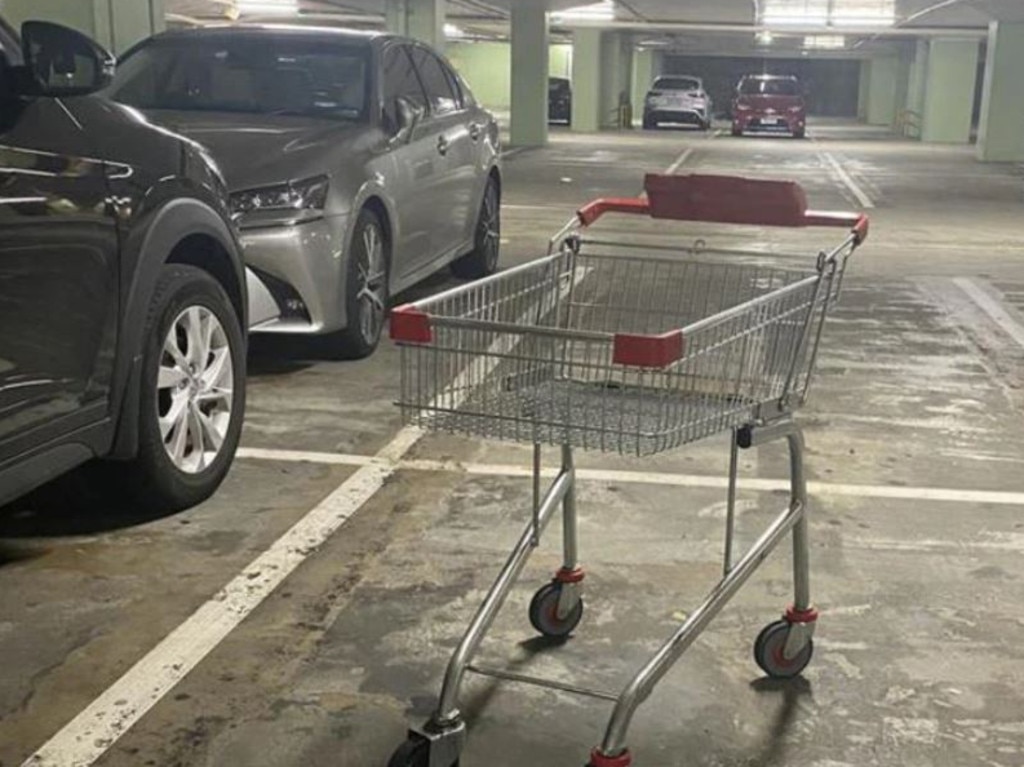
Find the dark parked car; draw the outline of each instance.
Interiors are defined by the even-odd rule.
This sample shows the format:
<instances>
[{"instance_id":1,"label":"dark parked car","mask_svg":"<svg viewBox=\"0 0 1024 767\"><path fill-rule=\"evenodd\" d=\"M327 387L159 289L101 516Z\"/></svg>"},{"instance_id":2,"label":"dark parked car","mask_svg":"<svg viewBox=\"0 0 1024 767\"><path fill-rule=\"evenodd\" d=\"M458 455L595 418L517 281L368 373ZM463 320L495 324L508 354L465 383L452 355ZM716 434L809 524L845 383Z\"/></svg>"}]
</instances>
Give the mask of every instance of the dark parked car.
<instances>
[{"instance_id":1,"label":"dark parked car","mask_svg":"<svg viewBox=\"0 0 1024 767\"><path fill-rule=\"evenodd\" d=\"M374 351L380 337L389 298L450 264L459 277L479 278L496 270L500 243L499 130L493 116L478 105L468 87L443 58L423 44L390 35L305 27L245 25L169 32L150 39L126 54L108 95L141 111L150 119L206 145L224 171L240 226L246 262L258 279L251 306L269 306L274 317L251 327L257 333L327 335L332 350L345 357L363 357Z\"/></svg>"},{"instance_id":2,"label":"dark parked car","mask_svg":"<svg viewBox=\"0 0 1024 767\"><path fill-rule=\"evenodd\" d=\"M106 482L100 489L143 501L147 510L176 510L204 500L217 488L231 464L241 429L245 399L246 283L239 245L231 225L226 189L216 166L201 146L149 124L136 112L94 94L110 82L114 58L78 32L45 22L26 22L20 36L0 20L0 503L4 503L96 457L120 462L83 467L83 475Z\"/></svg>"},{"instance_id":3,"label":"dark parked car","mask_svg":"<svg viewBox=\"0 0 1024 767\"><path fill-rule=\"evenodd\" d=\"M747 132L787 133L798 139L806 136L806 110L802 89L797 78L789 76L749 75L740 80L733 106L732 136L740 136Z\"/></svg>"},{"instance_id":4,"label":"dark parked car","mask_svg":"<svg viewBox=\"0 0 1024 767\"><path fill-rule=\"evenodd\" d=\"M571 83L569 79L552 77L549 81L548 108L548 122L571 124L572 116L572 94Z\"/></svg>"}]
</instances>

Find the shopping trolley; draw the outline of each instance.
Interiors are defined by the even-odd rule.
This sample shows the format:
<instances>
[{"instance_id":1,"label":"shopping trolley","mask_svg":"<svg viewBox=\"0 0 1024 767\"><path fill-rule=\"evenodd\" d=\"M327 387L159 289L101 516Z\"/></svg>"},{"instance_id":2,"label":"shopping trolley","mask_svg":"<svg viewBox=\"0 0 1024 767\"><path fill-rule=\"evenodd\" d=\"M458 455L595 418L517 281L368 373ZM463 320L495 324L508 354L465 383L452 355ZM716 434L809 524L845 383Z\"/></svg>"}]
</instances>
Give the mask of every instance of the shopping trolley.
<instances>
[{"instance_id":1,"label":"shopping trolley","mask_svg":"<svg viewBox=\"0 0 1024 767\"><path fill-rule=\"evenodd\" d=\"M400 405L407 420L426 429L533 444L533 506L530 520L450 660L434 715L394 752L389 767L453 767L465 746L466 728L457 703L466 672L606 699L615 705L601 743L590 755L589 767L628 767L633 761L625 738L634 713L670 668L787 533L792 532L795 598L781 619L767 625L754 642L755 661L769 677L797 676L811 659L816 613L809 595L808 530L802 432L791 416L806 399L826 316L838 298L847 261L868 235L868 219L861 215L810 212L798 184L717 176L649 176L639 199L600 199L585 206L552 240L548 256L392 311L391 336L401 347ZM578 554L573 449L648 455L731 431L723 578L618 695L473 664L478 648L558 506L563 512L563 563L551 582L538 589L529 606L529 620L541 635L566 638L583 618L582 570ZM711 248L702 240L687 248L605 242L589 236L588 228L604 215L612 212L667 219L764 226L841 226L851 231L841 244L812 258L765 258L765 254ZM739 450L785 438L789 445L792 496L787 506L742 556L734 557L734 526ZM561 445L561 469L544 495L540 489L542 444Z\"/></svg>"}]
</instances>

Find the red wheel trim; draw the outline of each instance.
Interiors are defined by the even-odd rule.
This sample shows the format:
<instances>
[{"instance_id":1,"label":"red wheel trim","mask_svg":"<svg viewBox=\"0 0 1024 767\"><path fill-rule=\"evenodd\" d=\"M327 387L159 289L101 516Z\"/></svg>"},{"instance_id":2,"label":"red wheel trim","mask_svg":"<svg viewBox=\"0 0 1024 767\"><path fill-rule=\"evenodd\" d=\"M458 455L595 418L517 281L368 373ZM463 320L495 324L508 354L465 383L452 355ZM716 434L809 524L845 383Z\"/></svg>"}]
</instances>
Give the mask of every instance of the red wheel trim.
<instances>
[{"instance_id":1,"label":"red wheel trim","mask_svg":"<svg viewBox=\"0 0 1024 767\"><path fill-rule=\"evenodd\" d=\"M606 756L601 753L600 749L596 748L591 751L590 767L631 767L632 763L632 757L628 750L617 756L613 757Z\"/></svg>"},{"instance_id":2,"label":"red wheel trim","mask_svg":"<svg viewBox=\"0 0 1024 767\"><path fill-rule=\"evenodd\" d=\"M585 574L582 568L578 567L572 570L563 568L556 572L554 579L560 583L578 583L584 580Z\"/></svg>"},{"instance_id":3,"label":"red wheel trim","mask_svg":"<svg viewBox=\"0 0 1024 767\"><path fill-rule=\"evenodd\" d=\"M796 623L801 624L813 623L818 619L819 613L813 607L805 610L796 610L794 606L790 604L783 616L787 622L792 624Z\"/></svg>"}]
</instances>

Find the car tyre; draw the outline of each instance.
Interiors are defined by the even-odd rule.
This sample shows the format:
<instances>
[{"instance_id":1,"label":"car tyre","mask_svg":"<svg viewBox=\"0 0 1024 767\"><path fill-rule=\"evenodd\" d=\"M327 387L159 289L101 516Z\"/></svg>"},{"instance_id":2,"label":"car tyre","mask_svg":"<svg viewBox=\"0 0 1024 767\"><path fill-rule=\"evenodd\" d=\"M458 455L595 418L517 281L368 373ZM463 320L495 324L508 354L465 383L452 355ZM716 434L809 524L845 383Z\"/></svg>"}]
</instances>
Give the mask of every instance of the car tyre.
<instances>
[{"instance_id":1,"label":"car tyre","mask_svg":"<svg viewBox=\"0 0 1024 767\"><path fill-rule=\"evenodd\" d=\"M362 359L372 354L378 346L387 313L389 298L389 271L390 257L387 238L380 216L372 209L364 208L357 217L348 259L346 286L346 328L335 335L330 342L342 359Z\"/></svg>"},{"instance_id":2,"label":"car tyre","mask_svg":"<svg viewBox=\"0 0 1024 767\"><path fill-rule=\"evenodd\" d=\"M170 264L162 267L146 321L139 396L138 453L118 475L118 486L133 502L145 504L150 510L170 513L194 506L213 495L230 469L240 437L245 411L245 340L239 318L223 287L208 272L190 265Z\"/></svg>"},{"instance_id":3,"label":"car tyre","mask_svg":"<svg viewBox=\"0 0 1024 767\"><path fill-rule=\"evenodd\" d=\"M478 216L475 232L474 249L468 254L453 262L451 268L454 275L463 279L478 279L492 274L497 270L500 253L500 241L501 235L500 190L495 178L490 178L487 183Z\"/></svg>"},{"instance_id":4,"label":"car tyre","mask_svg":"<svg viewBox=\"0 0 1024 767\"><path fill-rule=\"evenodd\" d=\"M656 130L658 127L658 122L649 116L645 115L643 118L643 122L642 125L644 130Z\"/></svg>"}]
</instances>

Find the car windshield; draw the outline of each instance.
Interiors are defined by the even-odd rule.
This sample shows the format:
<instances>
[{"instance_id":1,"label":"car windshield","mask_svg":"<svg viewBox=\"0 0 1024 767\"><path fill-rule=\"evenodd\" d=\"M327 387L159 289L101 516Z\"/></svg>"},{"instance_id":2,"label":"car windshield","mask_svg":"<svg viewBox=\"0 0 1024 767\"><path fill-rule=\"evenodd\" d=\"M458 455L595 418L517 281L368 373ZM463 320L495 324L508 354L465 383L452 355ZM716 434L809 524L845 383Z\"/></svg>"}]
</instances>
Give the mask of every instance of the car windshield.
<instances>
[{"instance_id":1,"label":"car windshield","mask_svg":"<svg viewBox=\"0 0 1024 767\"><path fill-rule=\"evenodd\" d=\"M701 86L700 82L696 79L685 77L661 77L656 79L653 85L654 90L694 91L700 90Z\"/></svg>"},{"instance_id":2,"label":"car windshield","mask_svg":"<svg viewBox=\"0 0 1024 767\"><path fill-rule=\"evenodd\" d=\"M368 49L362 46L265 36L234 37L218 36L159 39L138 49L121 63L108 95L118 102L144 110L154 109L231 112L270 115L310 116L330 119L361 120L368 112Z\"/></svg>"},{"instance_id":3,"label":"car windshield","mask_svg":"<svg viewBox=\"0 0 1024 767\"><path fill-rule=\"evenodd\" d=\"M740 93L746 95L773 95L796 96L800 94L799 86L796 80L790 79L777 79L749 78L743 80L740 86Z\"/></svg>"}]
</instances>

